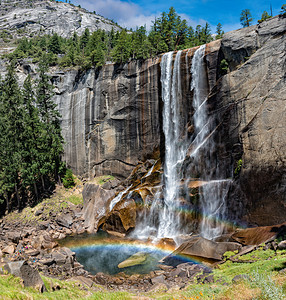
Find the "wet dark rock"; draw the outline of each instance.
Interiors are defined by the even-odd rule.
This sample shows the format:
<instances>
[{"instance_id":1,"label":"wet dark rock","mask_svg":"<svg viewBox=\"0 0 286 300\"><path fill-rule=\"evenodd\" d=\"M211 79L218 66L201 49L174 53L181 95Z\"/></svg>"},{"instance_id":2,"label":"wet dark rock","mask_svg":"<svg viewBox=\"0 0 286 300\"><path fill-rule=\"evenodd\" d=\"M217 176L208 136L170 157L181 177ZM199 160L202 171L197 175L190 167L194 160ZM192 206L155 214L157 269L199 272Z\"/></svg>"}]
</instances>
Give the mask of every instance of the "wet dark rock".
<instances>
[{"instance_id":1,"label":"wet dark rock","mask_svg":"<svg viewBox=\"0 0 286 300\"><path fill-rule=\"evenodd\" d=\"M117 203L109 214L107 215L106 220L103 227L104 230L114 232L127 233L131 229L135 228L136 222L136 205L133 199L123 199Z\"/></svg>"},{"instance_id":2,"label":"wet dark rock","mask_svg":"<svg viewBox=\"0 0 286 300\"><path fill-rule=\"evenodd\" d=\"M172 256L179 254L180 255L185 255L189 256L207 258L207 259L220 260L222 259L222 255L227 251L241 250L241 245L237 243L226 242L220 243L215 242L201 237L194 237L186 242L180 245L172 254Z\"/></svg>"},{"instance_id":3,"label":"wet dark rock","mask_svg":"<svg viewBox=\"0 0 286 300\"><path fill-rule=\"evenodd\" d=\"M231 238L240 243L244 245L259 245L259 244L268 242L272 241L276 238L285 234L286 232L286 223L282 223L282 224L271 226L264 226L239 230L232 234Z\"/></svg>"}]
</instances>

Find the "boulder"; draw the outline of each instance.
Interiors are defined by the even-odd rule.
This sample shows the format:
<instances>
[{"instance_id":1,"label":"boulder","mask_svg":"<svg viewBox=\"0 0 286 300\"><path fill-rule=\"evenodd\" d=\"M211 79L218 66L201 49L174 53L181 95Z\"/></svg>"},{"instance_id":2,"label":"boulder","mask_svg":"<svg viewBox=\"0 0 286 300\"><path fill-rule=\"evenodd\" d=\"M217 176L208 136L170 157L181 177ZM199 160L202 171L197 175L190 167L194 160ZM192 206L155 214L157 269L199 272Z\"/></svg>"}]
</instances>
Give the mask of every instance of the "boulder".
<instances>
[{"instance_id":1,"label":"boulder","mask_svg":"<svg viewBox=\"0 0 286 300\"><path fill-rule=\"evenodd\" d=\"M83 214L84 224L88 232L92 233L97 231L99 226L105 221L105 218L109 211L108 200L114 196L114 191L108 191L103 189L98 185L90 183L86 183L84 187L83 192L83 203L84 201L83 210Z\"/></svg>"},{"instance_id":2,"label":"boulder","mask_svg":"<svg viewBox=\"0 0 286 300\"><path fill-rule=\"evenodd\" d=\"M21 232L13 231L11 231L7 233L7 236L10 241L17 244L21 238Z\"/></svg>"},{"instance_id":3,"label":"boulder","mask_svg":"<svg viewBox=\"0 0 286 300\"><path fill-rule=\"evenodd\" d=\"M11 245L7 246L1 251L5 254L13 255L11 254L13 254L15 250L15 246L14 245Z\"/></svg>"},{"instance_id":4,"label":"boulder","mask_svg":"<svg viewBox=\"0 0 286 300\"><path fill-rule=\"evenodd\" d=\"M107 231L114 232L126 233L131 229L135 227L136 221L136 205L134 200L132 199L122 199L115 205L111 212L107 215L105 223L103 227L103 229Z\"/></svg>"},{"instance_id":5,"label":"boulder","mask_svg":"<svg viewBox=\"0 0 286 300\"><path fill-rule=\"evenodd\" d=\"M279 246L277 246L279 250L285 250L286 248L286 240L282 241L277 245Z\"/></svg>"},{"instance_id":6,"label":"boulder","mask_svg":"<svg viewBox=\"0 0 286 300\"><path fill-rule=\"evenodd\" d=\"M145 263L147 263L146 262L148 258L148 253L140 252L138 252L131 256L130 257L119 264L118 263L118 268L124 268L133 266L137 265L141 265Z\"/></svg>"},{"instance_id":7,"label":"boulder","mask_svg":"<svg viewBox=\"0 0 286 300\"><path fill-rule=\"evenodd\" d=\"M18 262L13 262L7 263L4 267L5 270L11 274L15 276L20 277L23 281L25 287L32 287L37 288L40 292L44 292L47 291L43 281L40 276L37 270L33 269L27 262L28 261L16 261Z\"/></svg>"},{"instance_id":8,"label":"boulder","mask_svg":"<svg viewBox=\"0 0 286 300\"><path fill-rule=\"evenodd\" d=\"M237 243L232 243L226 242L220 243L209 240L202 237L195 237L190 240L180 245L171 255L172 256L177 255L182 256L199 257L214 260L222 260L222 255L227 251L241 250L241 245Z\"/></svg>"},{"instance_id":9,"label":"boulder","mask_svg":"<svg viewBox=\"0 0 286 300\"><path fill-rule=\"evenodd\" d=\"M73 216L72 218L71 214L61 214L56 220L56 221L58 225L63 227L70 228L73 223Z\"/></svg>"},{"instance_id":10,"label":"boulder","mask_svg":"<svg viewBox=\"0 0 286 300\"><path fill-rule=\"evenodd\" d=\"M251 228L244 229L242 230L238 230L234 233L232 234L231 238L236 241L244 245L259 245L259 244L274 240L276 238L282 235L286 232L286 223L282 223L282 224L274 226L266 226Z\"/></svg>"}]
</instances>

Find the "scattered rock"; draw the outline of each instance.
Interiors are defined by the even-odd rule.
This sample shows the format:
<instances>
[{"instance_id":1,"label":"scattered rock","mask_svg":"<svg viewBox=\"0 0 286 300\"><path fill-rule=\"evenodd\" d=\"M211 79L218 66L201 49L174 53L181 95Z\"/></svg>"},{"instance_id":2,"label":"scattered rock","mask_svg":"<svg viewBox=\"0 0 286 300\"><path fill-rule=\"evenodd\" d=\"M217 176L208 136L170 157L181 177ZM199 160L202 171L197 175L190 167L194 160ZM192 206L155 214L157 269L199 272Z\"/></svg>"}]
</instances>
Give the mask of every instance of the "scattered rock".
<instances>
[{"instance_id":1,"label":"scattered rock","mask_svg":"<svg viewBox=\"0 0 286 300\"><path fill-rule=\"evenodd\" d=\"M164 275L160 275L160 276L155 277L151 279L152 284L154 285L155 284L159 284L157 283L162 284L166 284L165 276Z\"/></svg>"},{"instance_id":2,"label":"scattered rock","mask_svg":"<svg viewBox=\"0 0 286 300\"><path fill-rule=\"evenodd\" d=\"M13 245L8 245L10 246L6 246L2 251L3 253L12 255L13 254L15 250L15 246Z\"/></svg>"},{"instance_id":3,"label":"scattered rock","mask_svg":"<svg viewBox=\"0 0 286 300\"><path fill-rule=\"evenodd\" d=\"M73 223L73 217L69 214L61 214L56 220L56 221L58 225L63 227L70 228L70 227Z\"/></svg>"},{"instance_id":4,"label":"scattered rock","mask_svg":"<svg viewBox=\"0 0 286 300\"><path fill-rule=\"evenodd\" d=\"M19 261L15 262L11 262L5 265L4 268L7 271L11 274L18 277L22 278L25 287L32 287L37 288L40 292L44 292L47 291L43 281L40 276L38 272L29 265L28 265L27 261Z\"/></svg>"},{"instance_id":5,"label":"scattered rock","mask_svg":"<svg viewBox=\"0 0 286 300\"><path fill-rule=\"evenodd\" d=\"M286 248L286 240L283 241L282 240L279 244L278 242L278 246L277 246L279 250L285 250Z\"/></svg>"}]
</instances>

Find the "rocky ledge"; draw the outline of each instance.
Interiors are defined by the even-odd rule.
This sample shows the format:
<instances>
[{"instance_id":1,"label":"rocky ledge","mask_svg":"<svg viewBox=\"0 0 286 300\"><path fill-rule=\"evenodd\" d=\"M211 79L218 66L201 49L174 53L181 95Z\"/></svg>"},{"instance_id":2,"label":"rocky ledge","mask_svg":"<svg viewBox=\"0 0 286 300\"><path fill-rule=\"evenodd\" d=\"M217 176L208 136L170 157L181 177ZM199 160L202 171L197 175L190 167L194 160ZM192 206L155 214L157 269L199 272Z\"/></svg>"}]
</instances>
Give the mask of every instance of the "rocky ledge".
<instances>
[{"instance_id":1,"label":"rocky ledge","mask_svg":"<svg viewBox=\"0 0 286 300\"><path fill-rule=\"evenodd\" d=\"M180 236L180 245L173 253L159 262L157 270L144 275L128 275L121 273L114 276L101 273L93 275L86 271L82 265L77 261L75 253L66 247L61 247L59 241L69 235L75 235L88 231L88 226L85 225L83 215L84 209L82 204L76 205L58 198L52 198L25 213L13 213L0 220L0 249L1 267L10 273L22 278L25 286L33 286L44 292L45 288L38 272L49 277L56 277L62 279L77 279L87 286L100 285L111 290L127 290L144 292L158 290L162 291L176 288L180 289L193 282L209 283L213 282L212 267L224 261L226 252L235 251L229 259L235 262L240 262L240 257L256 249L263 244L264 249L286 249L286 243L283 239L286 231L286 223L275 226L258 227L240 230L224 235L215 241L211 241L198 236ZM177 258L183 255L205 262L205 264L183 263ZM121 227L117 228L114 222L112 231L120 235ZM161 244L175 245L171 240L161 240ZM124 215L128 224L128 216L125 206ZM112 213L120 212L116 204ZM105 182L105 186L112 186L112 182ZM278 244L277 239L283 240Z\"/></svg>"}]
</instances>

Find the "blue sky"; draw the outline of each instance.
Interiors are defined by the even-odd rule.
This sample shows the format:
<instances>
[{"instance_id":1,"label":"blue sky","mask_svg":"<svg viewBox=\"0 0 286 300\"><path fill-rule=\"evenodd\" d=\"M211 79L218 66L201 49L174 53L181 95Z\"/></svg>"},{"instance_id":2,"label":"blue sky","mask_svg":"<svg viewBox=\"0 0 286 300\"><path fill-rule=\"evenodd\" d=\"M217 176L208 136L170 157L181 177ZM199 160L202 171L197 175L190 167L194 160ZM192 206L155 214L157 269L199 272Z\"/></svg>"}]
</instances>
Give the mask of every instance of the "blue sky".
<instances>
[{"instance_id":1,"label":"blue sky","mask_svg":"<svg viewBox=\"0 0 286 300\"><path fill-rule=\"evenodd\" d=\"M178 0L174 1L168 0L85 0L70 0L73 4L78 5L91 11L95 11L107 18L112 19L122 26L128 28L145 25L149 28L153 19L157 16L160 16L161 12L169 10L169 7L174 6L177 13L187 20L189 24L195 27L198 24L204 25L207 21L211 26L214 33L216 25L220 22L223 26L223 31L228 31L241 28L239 19L242 9L249 9L254 19L255 25L265 9L270 14L270 4L272 4L273 11L273 15L278 15L282 4L286 3L286 0L265 0L246 0L234 1L223 0L219 1L213 0Z\"/></svg>"}]
</instances>

